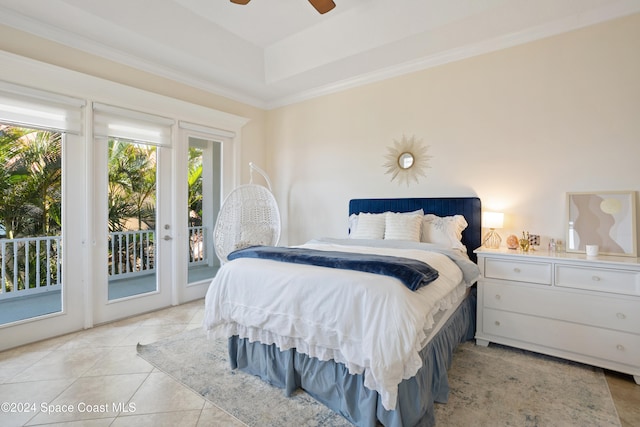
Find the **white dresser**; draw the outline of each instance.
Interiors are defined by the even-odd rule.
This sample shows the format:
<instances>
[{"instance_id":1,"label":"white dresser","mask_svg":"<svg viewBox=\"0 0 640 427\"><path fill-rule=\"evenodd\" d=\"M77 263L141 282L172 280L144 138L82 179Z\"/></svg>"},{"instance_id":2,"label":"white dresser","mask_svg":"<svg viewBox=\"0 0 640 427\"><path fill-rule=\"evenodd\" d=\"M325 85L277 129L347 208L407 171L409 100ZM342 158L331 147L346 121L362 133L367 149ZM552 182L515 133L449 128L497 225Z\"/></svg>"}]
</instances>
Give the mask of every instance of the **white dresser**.
<instances>
[{"instance_id":1,"label":"white dresser","mask_svg":"<svg viewBox=\"0 0 640 427\"><path fill-rule=\"evenodd\" d=\"M494 342L593 365L633 375L636 383L640 385L640 258L602 256L588 260L584 254L561 253L553 254L541 250L525 253L508 250L479 248L476 252L482 276L478 283L478 299L476 341L479 346Z\"/></svg>"}]
</instances>

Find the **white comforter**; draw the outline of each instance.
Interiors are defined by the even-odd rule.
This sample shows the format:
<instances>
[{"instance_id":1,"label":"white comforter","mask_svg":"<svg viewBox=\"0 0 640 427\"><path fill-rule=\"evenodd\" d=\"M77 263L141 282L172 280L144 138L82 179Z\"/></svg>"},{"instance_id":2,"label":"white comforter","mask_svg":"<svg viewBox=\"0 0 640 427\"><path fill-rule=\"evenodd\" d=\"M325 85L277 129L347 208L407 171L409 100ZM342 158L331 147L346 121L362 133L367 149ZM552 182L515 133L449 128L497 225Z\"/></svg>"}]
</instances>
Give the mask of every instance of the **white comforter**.
<instances>
[{"instance_id":1,"label":"white comforter","mask_svg":"<svg viewBox=\"0 0 640 427\"><path fill-rule=\"evenodd\" d=\"M462 271L449 257L441 253L415 249L406 249L353 246L315 242L300 246L314 249L348 251L415 258L426 262L439 271L439 279L415 292L408 289L398 280L390 277L354 271L295 264L259 259L240 258L223 265L212 282L206 296L204 327L214 337L228 337L234 335L267 344L276 344L282 351L292 348L321 360L333 360L344 364L352 374L364 374L365 386L378 392L386 409L395 409L398 384L404 379L414 376L422 364L418 351L425 345L428 330L433 324L433 317L439 310L449 308L464 292L469 283L464 281Z\"/></svg>"}]
</instances>

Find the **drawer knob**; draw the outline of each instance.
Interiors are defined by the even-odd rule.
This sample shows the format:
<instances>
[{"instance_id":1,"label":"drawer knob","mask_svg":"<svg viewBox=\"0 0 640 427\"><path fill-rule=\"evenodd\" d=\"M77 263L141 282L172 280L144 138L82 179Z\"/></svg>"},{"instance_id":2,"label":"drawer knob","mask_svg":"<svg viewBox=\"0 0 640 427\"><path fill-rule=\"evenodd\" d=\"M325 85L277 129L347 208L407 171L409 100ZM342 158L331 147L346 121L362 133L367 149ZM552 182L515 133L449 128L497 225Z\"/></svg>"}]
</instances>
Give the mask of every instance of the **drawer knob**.
<instances>
[{"instance_id":1,"label":"drawer knob","mask_svg":"<svg viewBox=\"0 0 640 427\"><path fill-rule=\"evenodd\" d=\"M592 280L595 281L599 281L601 280L599 276L592 276Z\"/></svg>"},{"instance_id":2,"label":"drawer knob","mask_svg":"<svg viewBox=\"0 0 640 427\"><path fill-rule=\"evenodd\" d=\"M617 318L622 320L626 319L626 315L623 313L618 313L616 314Z\"/></svg>"},{"instance_id":3,"label":"drawer knob","mask_svg":"<svg viewBox=\"0 0 640 427\"><path fill-rule=\"evenodd\" d=\"M501 298L500 294L496 294L495 296L496 300L500 300Z\"/></svg>"},{"instance_id":4,"label":"drawer knob","mask_svg":"<svg viewBox=\"0 0 640 427\"><path fill-rule=\"evenodd\" d=\"M500 322L499 321L495 321L495 325L498 326L500 326Z\"/></svg>"},{"instance_id":5,"label":"drawer knob","mask_svg":"<svg viewBox=\"0 0 640 427\"><path fill-rule=\"evenodd\" d=\"M515 273L519 273L521 272L520 268L516 268L518 267L514 268L513 270Z\"/></svg>"},{"instance_id":6,"label":"drawer knob","mask_svg":"<svg viewBox=\"0 0 640 427\"><path fill-rule=\"evenodd\" d=\"M625 350L625 347L623 345L619 344L616 347L618 350L623 351Z\"/></svg>"}]
</instances>

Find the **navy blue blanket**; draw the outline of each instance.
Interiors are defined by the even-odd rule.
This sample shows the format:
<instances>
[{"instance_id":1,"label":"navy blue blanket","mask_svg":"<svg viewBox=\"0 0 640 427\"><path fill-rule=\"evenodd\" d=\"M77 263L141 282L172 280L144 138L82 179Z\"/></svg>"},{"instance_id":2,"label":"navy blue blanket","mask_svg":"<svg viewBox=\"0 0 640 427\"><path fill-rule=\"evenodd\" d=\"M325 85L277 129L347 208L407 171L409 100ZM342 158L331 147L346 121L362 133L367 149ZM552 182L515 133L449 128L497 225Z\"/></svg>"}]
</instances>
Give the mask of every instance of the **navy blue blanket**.
<instances>
[{"instance_id":1,"label":"navy blue blanket","mask_svg":"<svg viewBox=\"0 0 640 427\"><path fill-rule=\"evenodd\" d=\"M303 248L263 246L254 246L235 251L228 255L228 260L239 258L256 258L342 269L348 269L389 276L399 279L408 288L414 291L430 283L438 278L439 272L426 263L415 259L381 255L334 251L327 251Z\"/></svg>"}]
</instances>

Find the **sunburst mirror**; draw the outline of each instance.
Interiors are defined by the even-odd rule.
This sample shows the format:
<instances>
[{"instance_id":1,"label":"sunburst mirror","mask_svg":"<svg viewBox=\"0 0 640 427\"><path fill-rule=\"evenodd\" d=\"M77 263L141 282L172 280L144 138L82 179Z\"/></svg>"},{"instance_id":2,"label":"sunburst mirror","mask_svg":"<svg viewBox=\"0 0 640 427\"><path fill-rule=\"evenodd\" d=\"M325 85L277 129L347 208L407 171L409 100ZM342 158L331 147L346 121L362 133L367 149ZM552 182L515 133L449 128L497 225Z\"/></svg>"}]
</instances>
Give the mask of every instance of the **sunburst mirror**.
<instances>
[{"instance_id":1,"label":"sunburst mirror","mask_svg":"<svg viewBox=\"0 0 640 427\"><path fill-rule=\"evenodd\" d=\"M429 159L432 157L427 154L427 146L423 145L421 140L417 140L414 136L408 138L404 134L401 140L394 140L393 146L387 147L388 153L385 157L387 160L383 166L387 168L385 174L391 174L391 182L398 177L398 183L406 182L407 187L412 180L419 184L419 176L426 177L425 169L429 167Z\"/></svg>"}]
</instances>

